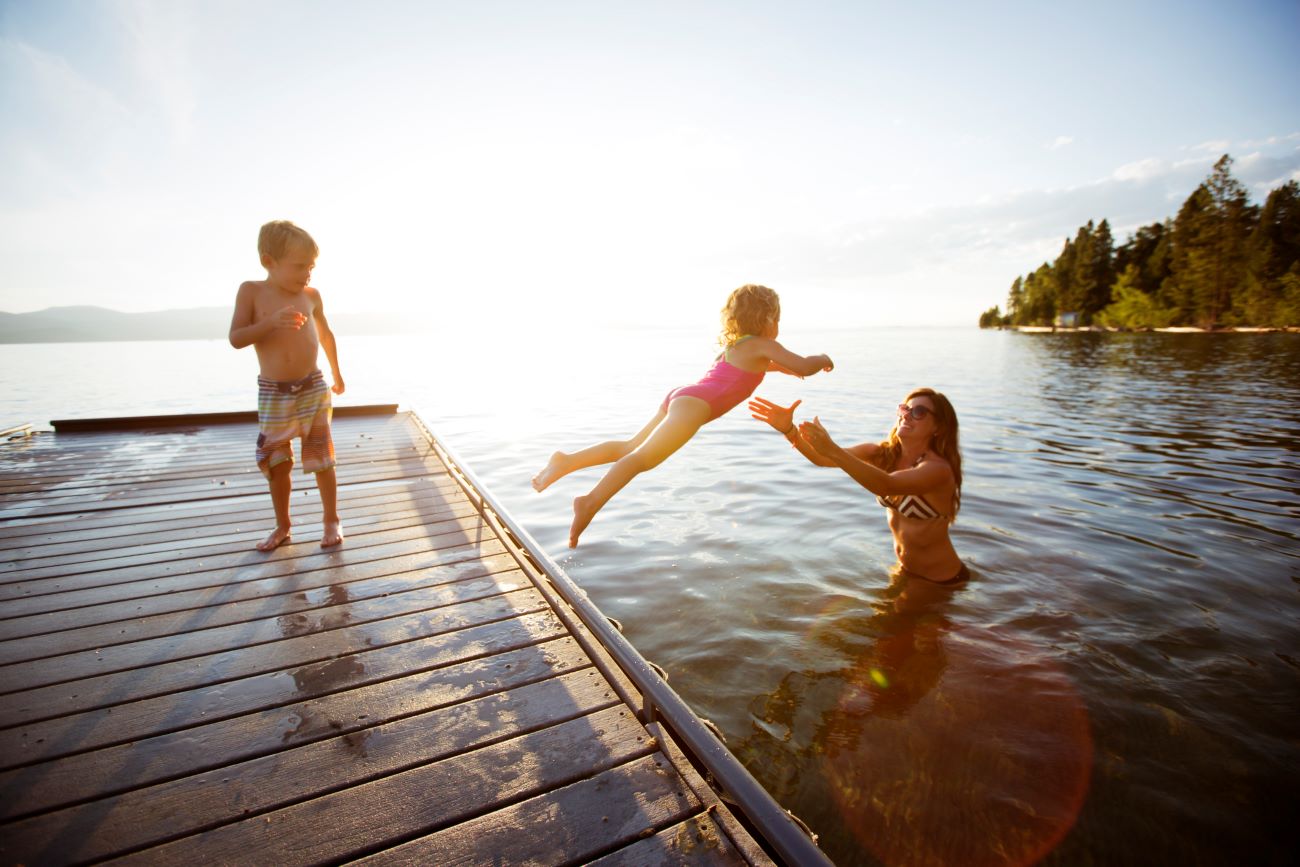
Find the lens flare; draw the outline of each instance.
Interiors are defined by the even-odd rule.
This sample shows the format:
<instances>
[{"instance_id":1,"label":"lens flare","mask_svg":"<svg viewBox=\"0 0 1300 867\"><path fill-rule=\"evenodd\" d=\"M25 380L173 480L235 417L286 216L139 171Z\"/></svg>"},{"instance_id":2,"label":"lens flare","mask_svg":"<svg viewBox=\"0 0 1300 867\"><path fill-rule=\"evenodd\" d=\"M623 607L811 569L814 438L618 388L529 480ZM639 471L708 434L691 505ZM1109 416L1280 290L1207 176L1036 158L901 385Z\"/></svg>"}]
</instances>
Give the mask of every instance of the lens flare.
<instances>
[{"instance_id":1,"label":"lens flare","mask_svg":"<svg viewBox=\"0 0 1300 867\"><path fill-rule=\"evenodd\" d=\"M824 740L823 768L843 820L861 844L887 865L1028 865L1050 852L1074 824L1088 788L1093 750L1085 708L1066 674L1036 647L998 632L953 626L938 618L899 621L899 628L881 635L863 654L839 701L838 716Z\"/></svg>"}]
</instances>

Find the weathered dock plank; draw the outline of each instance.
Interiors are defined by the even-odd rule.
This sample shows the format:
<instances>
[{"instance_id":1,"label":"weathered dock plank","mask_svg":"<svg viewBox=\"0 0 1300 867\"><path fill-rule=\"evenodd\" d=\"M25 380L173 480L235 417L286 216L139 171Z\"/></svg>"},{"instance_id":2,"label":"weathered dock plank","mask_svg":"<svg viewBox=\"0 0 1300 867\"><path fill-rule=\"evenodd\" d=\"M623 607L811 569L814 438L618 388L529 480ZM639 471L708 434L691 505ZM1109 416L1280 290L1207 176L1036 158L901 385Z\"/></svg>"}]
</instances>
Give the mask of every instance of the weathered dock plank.
<instances>
[{"instance_id":1,"label":"weathered dock plank","mask_svg":"<svg viewBox=\"0 0 1300 867\"><path fill-rule=\"evenodd\" d=\"M144 519L131 525L99 528L72 528L64 534L67 538L5 551L0 565L11 575L48 565L50 561L66 566L84 562L162 552L174 558L177 542L184 540L190 554L198 547L229 543L247 551L250 542L260 541L260 532L274 515L268 508L252 510L239 509L226 518L216 514L205 517L147 523ZM433 488L400 500L390 500L386 497L348 498L339 502L340 515L352 536L413 525L442 512L465 514L472 509L468 500L449 491ZM294 510L300 527L317 523L321 513L314 503L312 508Z\"/></svg>"},{"instance_id":2,"label":"weathered dock plank","mask_svg":"<svg viewBox=\"0 0 1300 867\"><path fill-rule=\"evenodd\" d=\"M14 818L72 804L273 753L283 748L286 742L303 745L393 720L590 667L590 661L570 637L553 638L466 662L447 664L274 707L165 734L0 772L0 793L23 792L23 798L0 798L0 818ZM418 661L407 656L405 664L418 666Z\"/></svg>"},{"instance_id":3,"label":"weathered dock plank","mask_svg":"<svg viewBox=\"0 0 1300 867\"><path fill-rule=\"evenodd\" d=\"M139 740L155 735L185 730L216 721L346 689L353 689L406 674L500 653L563 636L565 632L548 611L473 626L445 635L436 635L405 644L372 650L364 657L333 658L281 671L274 671L225 684L198 687L148 699L140 699L0 730L0 755L6 764L23 765L31 762Z\"/></svg>"},{"instance_id":4,"label":"weathered dock plank","mask_svg":"<svg viewBox=\"0 0 1300 867\"><path fill-rule=\"evenodd\" d=\"M559 704L539 703L536 719L523 719L502 739L473 720L463 723L460 744L474 749L373 782L302 803L257 819L251 819L158 851L163 860L143 859L151 863L168 863L179 857L234 857L249 838L259 839L276 864L304 864L340 861L398 843L434 828L453 826L481 812L484 804L507 802L593 773L618 762L651 751L644 741L636 740L641 729L630 713L610 704L609 693L559 698ZM477 850L481 863L486 853L506 861L502 851L482 840ZM423 863L445 863L442 852Z\"/></svg>"},{"instance_id":5,"label":"weathered dock plank","mask_svg":"<svg viewBox=\"0 0 1300 867\"><path fill-rule=\"evenodd\" d=\"M476 805L476 797L466 792L469 776L484 773L483 755L466 752L540 728L552 736L561 723L616 704L613 692L603 680L580 671L334 737L16 822L12 832L25 843L16 857L39 863L108 857L235 823L236 828L155 853L162 864L223 858L219 837L225 837L232 845L225 857L247 853L249 825L275 823L275 817L257 818L270 811L331 796L350 810L349 802L370 795L367 813L392 811L395 797L430 803L442 812L457 794ZM552 770L570 760L579 766L564 768L565 776L577 776L593 757L604 758L612 745L568 744L560 762L534 755L533 761ZM485 752L499 762L490 775L506 783L522 752L516 744ZM613 749L634 750L638 727L632 719L613 739ZM463 767L459 774L434 765L413 777L408 774L445 758ZM375 801L371 791L356 792L354 788L379 779L385 800ZM320 822L308 820L306 827L297 821L300 837L320 834ZM443 780L446 793L430 792L431 782ZM590 736L594 729L584 721L578 732Z\"/></svg>"},{"instance_id":6,"label":"weathered dock plank","mask_svg":"<svg viewBox=\"0 0 1300 867\"><path fill-rule=\"evenodd\" d=\"M93 861L312 864L364 859L400 863L570 863L599 858L608 864L766 864L788 844L759 842L691 765L718 756L688 757L657 720L639 679L649 667L614 661L604 618L556 592L557 567L540 561L414 415L342 412L335 422L340 511L348 537L341 549L319 549L321 509L313 478L295 474L294 541L266 555L252 550L273 518L264 480L251 463L255 426L249 414L73 423L0 443L0 859L8 863L69 864ZM788 863L824 863L813 849ZM678 725L698 726L671 707Z\"/></svg>"}]
</instances>

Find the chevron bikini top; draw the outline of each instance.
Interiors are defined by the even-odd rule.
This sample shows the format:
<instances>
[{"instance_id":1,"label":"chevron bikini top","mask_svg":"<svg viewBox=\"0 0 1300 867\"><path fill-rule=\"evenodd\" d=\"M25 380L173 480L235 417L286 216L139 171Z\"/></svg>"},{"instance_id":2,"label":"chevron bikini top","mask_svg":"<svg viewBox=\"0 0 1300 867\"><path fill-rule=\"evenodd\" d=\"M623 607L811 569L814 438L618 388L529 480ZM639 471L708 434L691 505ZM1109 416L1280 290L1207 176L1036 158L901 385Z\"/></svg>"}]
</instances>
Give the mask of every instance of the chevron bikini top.
<instances>
[{"instance_id":1,"label":"chevron bikini top","mask_svg":"<svg viewBox=\"0 0 1300 867\"><path fill-rule=\"evenodd\" d=\"M904 517L925 520L934 520L946 517L920 494L900 494L899 495L883 496L878 495L876 499L878 504L883 507L895 511ZM924 461L924 454L913 463L913 467L919 466Z\"/></svg>"}]
</instances>

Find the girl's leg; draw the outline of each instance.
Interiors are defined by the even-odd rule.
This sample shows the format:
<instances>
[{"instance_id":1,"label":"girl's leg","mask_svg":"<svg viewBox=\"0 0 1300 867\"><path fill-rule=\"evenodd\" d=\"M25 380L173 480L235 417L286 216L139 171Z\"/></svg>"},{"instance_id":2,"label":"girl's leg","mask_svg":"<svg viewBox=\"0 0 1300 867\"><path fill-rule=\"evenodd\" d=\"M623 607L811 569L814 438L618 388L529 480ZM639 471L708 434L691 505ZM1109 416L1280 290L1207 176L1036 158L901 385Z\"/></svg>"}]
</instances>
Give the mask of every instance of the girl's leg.
<instances>
[{"instance_id":1,"label":"girl's leg","mask_svg":"<svg viewBox=\"0 0 1300 867\"><path fill-rule=\"evenodd\" d=\"M667 415L637 448L617 460L591 492L574 500L574 518L571 528L569 546L576 547L579 537L595 515L607 502L637 475L658 465L688 441L709 418L711 410L708 404L699 398L684 396L673 399L669 407Z\"/></svg>"},{"instance_id":2,"label":"girl's leg","mask_svg":"<svg viewBox=\"0 0 1300 867\"><path fill-rule=\"evenodd\" d=\"M615 462L640 446L650 434L666 417L666 413L661 409L631 440L610 440L589 447L573 454L568 454L557 451L551 457L546 467L531 479L535 491L541 492L553 482L574 471L602 464Z\"/></svg>"}]
</instances>

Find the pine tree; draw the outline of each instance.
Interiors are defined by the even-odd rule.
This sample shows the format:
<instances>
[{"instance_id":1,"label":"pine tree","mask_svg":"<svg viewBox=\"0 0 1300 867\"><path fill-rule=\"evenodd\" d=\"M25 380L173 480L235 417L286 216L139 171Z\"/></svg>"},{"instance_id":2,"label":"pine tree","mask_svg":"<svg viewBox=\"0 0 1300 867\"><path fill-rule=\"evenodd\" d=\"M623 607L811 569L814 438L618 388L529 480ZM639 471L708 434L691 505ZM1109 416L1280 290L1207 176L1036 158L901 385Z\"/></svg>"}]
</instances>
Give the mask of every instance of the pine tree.
<instances>
[{"instance_id":1,"label":"pine tree","mask_svg":"<svg viewBox=\"0 0 1300 867\"><path fill-rule=\"evenodd\" d=\"M1196 300L1206 294L1204 287L1212 284L1213 278L1209 264L1211 258L1206 240L1213 234L1208 224L1213 220L1211 199L1205 184L1200 184L1186 199L1174 221L1171 236L1170 272L1161 285L1158 297L1161 306L1173 311L1173 324L1184 325L1196 321L1197 313Z\"/></svg>"},{"instance_id":2,"label":"pine tree","mask_svg":"<svg viewBox=\"0 0 1300 867\"><path fill-rule=\"evenodd\" d=\"M1022 278L1018 276L1013 282L1009 292L1006 304L1006 316L1011 324L1025 324L1020 321L1021 312L1024 302L1024 291Z\"/></svg>"},{"instance_id":3,"label":"pine tree","mask_svg":"<svg viewBox=\"0 0 1300 867\"><path fill-rule=\"evenodd\" d=\"M1258 223L1246 246L1247 267L1244 296L1240 305L1243 320L1249 324L1261 325L1277 323L1276 308L1283 296L1282 278L1293 265L1300 260L1300 185L1295 180L1288 183L1270 193L1260 213Z\"/></svg>"},{"instance_id":4,"label":"pine tree","mask_svg":"<svg viewBox=\"0 0 1300 867\"><path fill-rule=\"evenodd\" d=\"M1109 304L1111 299L1111 288L1115 280L1114 255L1114 244L1111 229L1107 219L1103 219L1092 234L1090 255L1087 267L1090 285L1083 299L1083 308L1087 321Z\"/></svg>"},{"instance_id":5,"label":"pine tree","mask_svg":"<svg viewBox=\"0 0 1300 867\"><path fill-rule=\"evenodd\" d=\"M979 328L999 327L1004 321L997 305L981 314L979 321Z\"/></svg>"},{"instance_id":6,"label":"pine tree","mask_svg":"<svg viewBox=\"0 0 1300 867\"><path fill-rule=\"evenodd\" d=\"M1232 160L1226 153L1216 164L1205 185L1210 197L1213 219L1206 223L1205 247L1208 255L1204 273L1209 279L1197 286L1197 310L1199 318L1211 327L1231 318L1233 299L1244 296L1244 280L1246 272L1246 244L1258 214L1249 202L1249 195L1245 187L1230 174Z\"/></svg>"},{"instance_id":7,"label":"pine tree","mask_svg":"<svg viewBox=\"0 0 1300 867\"><path fill-rule=\"evenodd\" d=\"M1130 264L1138 267L1136 286L1148 294L1156 293L1164 279L1168 276L1169 244L1168 233L1169 223L1154 223L1141 227L1122 245L1115 249L1112 265L1112 274L1122 274Z\"/></svg>"},{"instance_id":8,"label":"pine tree","mask_svg":"<svg viewBox=\"0 0 1300 867\"><path fill-rule=\"evenodd\" d=\"M1055 307L1057 313L1068 313L1080 311L1081 294L1076 287L1077 272L1076 265L1080 257L1079 244L1087 242L1091 232L1090 224L1085 232L1084 226L1080 228L1074 240L1067 238L1059 255L1052 267L1057 287L1055 295Z\"/></svg>"},{"instance_id":9,"label":"pine tree","mask_svg":"<svg viewBox=\"0 0 1300 867\"><path fill-rule=\"evenodd\" d=\"M1093 261L1095 253L1094 224L1090 219L1087 224L1079 228L1073 243L1073 257L1071 265L1071 276L1068 282L1068 289L1061 296L1062 312L1075 312L1085 317L1087 310L1087 300L1096 293L1096 288L1094 284Z\"/></svg>"},{"instance_id":10,"label":"pine tree","mask_svg":"<svg viewBox=\"0 0 1300 867\"><path fill-rule=\"evenodd\" d=\"M1281 296L1275 308L1274 319L1274 324L1281 326L1292 327L1300 326L1300 261L1296 261L1281 278Z\"/></svg>"},{"instance_id":11,"label":"pine tree","mask_svg":"<svg viewBox=\"0 0 1300 867\"><path fill-rule=\"evenodd\" d=\"M1058 310L1057 302L1058 288L1055 269L1049 263L1043 263L1036 271L1027 276L1024 283L1025 299L1025 311L1023 324L1048 325L1052 323Z\"/></svg>"}]
</instances>

